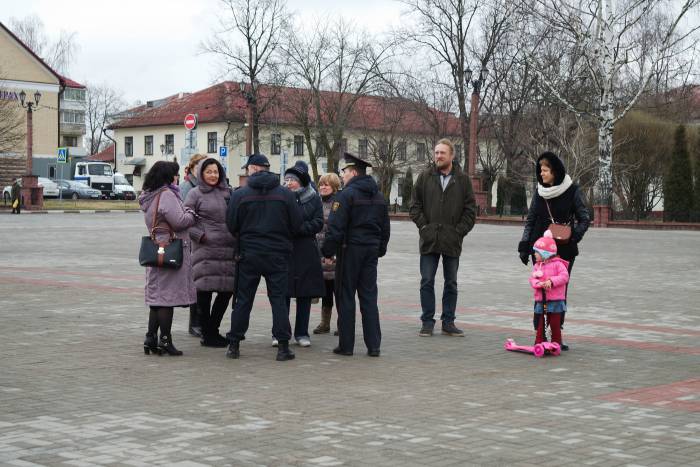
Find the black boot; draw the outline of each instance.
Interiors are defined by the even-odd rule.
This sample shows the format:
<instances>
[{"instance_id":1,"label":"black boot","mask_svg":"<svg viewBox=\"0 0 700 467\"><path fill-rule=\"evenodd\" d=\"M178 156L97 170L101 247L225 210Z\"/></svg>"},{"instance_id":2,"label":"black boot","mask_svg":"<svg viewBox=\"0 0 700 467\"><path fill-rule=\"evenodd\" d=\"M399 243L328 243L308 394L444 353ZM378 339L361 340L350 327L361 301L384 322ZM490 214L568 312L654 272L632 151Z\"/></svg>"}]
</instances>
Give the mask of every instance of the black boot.
<instances>
[{"instance_id":1,"label":"black boot","mask_svg":"<svg viewBox=\"0 0 700 467\"><path fill-rule=\"evenodd\" d=\"M179 356L183 355L183 352L178 350L174 346L170 335L161 335L158 347L160 355L166 354L173 356Z\"/></svg>"},{"instance_id":2,"label":"black boot","mask_svg":"<svg viewBox=\"0 0 700 467\"><path fill-rule=\"evenodd\" d=\"M144 353L148 356L152 351L154 354L158 353L158 342L156 334L149 334L147 333L145 337L144 344L143 343L144 349Z\"/></svg>"},{"instance_id":3,"label":"black boot","mask_svg":"<svg viewBox=\"0 0 700 467\"><path fill-rule=\"evenodd\" d=\"M230 342L229 347L226 354L227 357L233 359L238 359L240 356L240 341L235 340Z\"/></svg>"},{"instance_id":4,"label":"black boot","mask_svg":"<svg viewBox=\"0 0 700 467\"><path fill-rule=\"evenodd\" d=\"M200 322L200 317L199 308L197 304L190 304L189 327L188 325L189 334L195 337L203 337L202 332L202 328Z\"/></svg>"},{"instance_id":5,"label":"black boot","mask_svg":"<svg viewBox=\"0 0 700 467\"><path fill-rule=\"evenodd\" d=\"M292 350L289 349L289 340L278 340L278 350L276 358L277 361L285 361L294 359L295 355Z\"/></svg>"}]
</instances>

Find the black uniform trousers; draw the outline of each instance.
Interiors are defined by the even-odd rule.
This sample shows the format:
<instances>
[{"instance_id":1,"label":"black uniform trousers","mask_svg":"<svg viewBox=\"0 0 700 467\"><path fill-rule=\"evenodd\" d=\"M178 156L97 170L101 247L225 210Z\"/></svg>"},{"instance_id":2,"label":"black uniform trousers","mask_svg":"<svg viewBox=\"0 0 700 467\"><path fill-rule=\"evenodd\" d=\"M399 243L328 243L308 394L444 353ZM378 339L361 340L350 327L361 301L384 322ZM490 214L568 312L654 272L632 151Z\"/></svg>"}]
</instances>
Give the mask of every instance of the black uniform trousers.
<instances>
[{"instance_id":1,"label":"black uniform trousers","mask_svg":"<svg viewBox=\"0 0 700 467\"><path fill-rule=\"evenodd\" d=\"M377 302L378 298L377 277L378 253L375 248L370 248L348 244L336 269L336 306L338 313L338 323L339 347L346 351L352 351L354 347L355 333L355 292L359 299L364 341L368 350L380 350L381 334Z\"/></svg>"},{"instance_id":2,"label":"black uniform trousers","mask_svg":"<svg viewBox=\"0 0 700 467\"><path fill-rule=\"evenodd\" d=\"M250 315L257 290L261 277L265 278L268 298L272 309L273 320L272 335L280 341L289 341L291 333L287 304L288 277L289 259L288 255L269 253L271 254L244 254L238 264L238 288L237 298L231 317L231 331L226 335L229 340L241 341L245 338L245 334L249 326Z\"/></svg>"}]
</instances>

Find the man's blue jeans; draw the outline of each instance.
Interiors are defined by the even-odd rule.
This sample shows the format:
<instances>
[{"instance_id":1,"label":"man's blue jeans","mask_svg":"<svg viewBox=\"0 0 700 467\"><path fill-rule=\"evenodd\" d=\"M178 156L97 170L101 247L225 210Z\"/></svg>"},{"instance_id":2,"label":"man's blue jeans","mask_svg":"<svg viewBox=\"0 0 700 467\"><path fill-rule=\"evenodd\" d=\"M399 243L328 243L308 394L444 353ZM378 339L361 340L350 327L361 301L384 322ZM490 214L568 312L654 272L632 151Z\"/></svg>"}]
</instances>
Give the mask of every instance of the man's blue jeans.
<instances>
[{"instance_id":1,"label":"man's blue jeans","mask_svg":"<svg viewBox=\"0 0 700 467\"><path fill-rule=\"evenodd\" d=\"M435 281L435 277L441 255L442 256L443 268L443 273L445 281L442 299L442 312L441 319L444 324L453 323L455 319L455 312L457 300L457 273L459 265L459 257L454 257L437 254L420 255L420 271L421 275L420 294L422 312L421 319L423 323L429 322L435 324L435 293L434 289Z\"/></svg>"}]
</instances>

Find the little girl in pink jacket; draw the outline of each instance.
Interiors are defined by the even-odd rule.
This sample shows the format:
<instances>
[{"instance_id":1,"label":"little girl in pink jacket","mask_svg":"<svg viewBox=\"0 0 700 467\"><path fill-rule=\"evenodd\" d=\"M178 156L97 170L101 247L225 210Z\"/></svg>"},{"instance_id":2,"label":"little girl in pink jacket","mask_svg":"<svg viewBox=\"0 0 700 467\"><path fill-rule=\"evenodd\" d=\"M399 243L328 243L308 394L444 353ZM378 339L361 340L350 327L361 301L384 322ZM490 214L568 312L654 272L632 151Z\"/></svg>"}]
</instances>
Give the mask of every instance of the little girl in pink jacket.
<instances>
[{"instance_id":1,"label":"little girl in pink jacket","mask_svg":"<svg viewBox=\"0 0 700 467\"><path fill-rule=\"evenodd\" d=\"M557 256L557 245L548 229L544 235L535 242L533 248L536 262L529 280L531 286L534 290L534 296L535 302L534 306L536 335L535 344L546 341L544 312L547 314L547 321L551 329L552 341L562 345L561 326L561 313L566 311L566 286L569 280L568 267L568 262Z\"/></svg>"}]
</instances>

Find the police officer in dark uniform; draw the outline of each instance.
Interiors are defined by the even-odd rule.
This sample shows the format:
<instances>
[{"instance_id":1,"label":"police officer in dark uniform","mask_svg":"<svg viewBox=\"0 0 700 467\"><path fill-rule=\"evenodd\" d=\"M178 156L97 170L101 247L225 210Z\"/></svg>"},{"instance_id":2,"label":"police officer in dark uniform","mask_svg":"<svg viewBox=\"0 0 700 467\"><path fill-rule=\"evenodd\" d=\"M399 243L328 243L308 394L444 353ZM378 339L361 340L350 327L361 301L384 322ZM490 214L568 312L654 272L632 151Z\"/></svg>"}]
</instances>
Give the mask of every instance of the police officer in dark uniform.
<instances>
[{"instance_id":1,"label":"police officer in dark uniform","mask_svg":"<svg viewBox=\"0 0 700 467\"><path fill-rule=\"evenodd\" d=\"M367 347L369 356L378 357L380 353L381 334L378 311L377 270L378 258L385 255L390 235L390 225L388 213L388 206L374 179L366 174L366 169L372 165L348 153L344 154L345 163L342 176L345 188L337 194L328 219L328 228L322 250L326 261L335 255L337 259L335 276L338 317L339 345L332 352L341 355L352 355L354 349L355 327L355 292L359 298L364 340Z\"/></svg>"},{"instance_id":2,"label":"police officer in dark uniform","mask_svg":"<svg viewBox=\"0 0 700 467\"><path fill-rule=\"evenodd\" d=\"M239 238L240 259L238 265L237 297L231 318L231 330L227 336L230 342L227 357L237 359L240 355L240 341L244 340L254 299L261 277L265 278L273 316L273 335L279 342L276 360L283 361L294 359L295 355L288 347L291 331L286 300L288 285L288 270L293 238L304 221L293 192L280 185L279 175L269 172L269 162L266 156L259 154L250 155L245 167L249 174L247 186L234 191L230 198L226 222L231 233Z\"/></svg>"}]
</instances>

